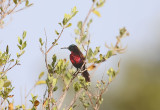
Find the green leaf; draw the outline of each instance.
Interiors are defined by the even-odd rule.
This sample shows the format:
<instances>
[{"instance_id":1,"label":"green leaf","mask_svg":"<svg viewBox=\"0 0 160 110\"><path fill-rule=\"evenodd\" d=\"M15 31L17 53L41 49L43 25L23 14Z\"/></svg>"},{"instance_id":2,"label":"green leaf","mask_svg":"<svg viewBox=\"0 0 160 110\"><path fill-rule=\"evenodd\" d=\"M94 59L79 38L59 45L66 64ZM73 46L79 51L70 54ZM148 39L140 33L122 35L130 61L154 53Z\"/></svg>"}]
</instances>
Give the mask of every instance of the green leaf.
<instances>
[{"instance_id":1,"label":"green leaf","mask_svg":"<svg viewBox=\"0 0 160 110\"><path fill-rule=\"evenodd\" d=\"M77 9L76 6L71 10L73 14L74 13L78 10Z\"/></svg>"},{"instance_id":2,"label":"green leaf","mask_svg":"<svg viewBox=\"0 0 160 110\"><path fill-rule=\"evenodd\" d=\"M94 62L95 63L99 60L97 58L93 58L88 60L90 64L91 63Z\"/></svg>"},{"instance_id":3,"label":"green leaf","mask_svg":"<svg viewBox=\"0 0 160 110\"><path fill-rule=\"evenodd\" d=\"M14 59L11 59L10 62L14 62Z\"/></svg>"},{"instance_id":4,"label":"green leaf","mask_svg":"<svg viewBox=\"0 0 160 110\"><path fill-rule=\"evenodd\" d=\"M102 97L99 101L100 105L101 103L102 105L103 99Z\"/></svg>"},{"instance_id":5,"label":"green leaf","mask_svg":"<svg viewBox=\"0 0 160 110\"><path fill-rule=\"evenodd\" d=\"M57 107L53 107L53 110L57 110Z\"/></svg>"},{"instance_id":6,"label":"green leaf","mask_svg":"<svg viewBox=\"0 0 160 110\"><path fill-rule=\"evenodd\" d=\"M103 61L103 55L101 54L99 56L101 61L102 59Z\"/></svg>"},{"instance_id":7,"label":"green leaf","mask_svg":"<svg viewBox=\"0 0 160 110\"><path fill-rule=\"evenodd\" d=\"M78 105L74 105L73 108L74 108Z\"/></svg>"},{"instance_id":8,"label":"green leaf","mask_svg":"<svg viewBox=\"0 0 160 110\"><path fill-rule=\"evenodd\" d=\"M41 72L39 75L38 79L41 79L44 74L44 72Z\"/></svg>"},{"instance_id":9,"label":"green leaf","mask_svg":"<svg viewBox=\"0 0 160 110\"><path fill-rule=\"evenodd\" d=\"M92 12L97 15L99 17L101 17L101 13L100 15L99 11L95 10Z\"/></svg>"},{"instance_id":10,"label":"green leaf","mask_svg":"<svg viewBox=\"0 0 160 110\"><path fill-rule=\"evenodd\" d=\"M4 83L3 79L0 79L0 89L3 87Z\"/></svg>"},{"instance_id":11,"label":"green leaf","mask_svg":"<svg viewBox=\"0 0 160 110\"><path fill-rule=\"evenodd\" d=\"M9 48L7 44L6 50L6 54L10 53L9 52Z\"/></svg>"},{"instance_id":12,"label":"green leaf","mask_svg":"<svg viewBox=\"0 0 160 110\"><path fill-rule=\"evenodd\" d=\"M52 86L55 87L56 83L57 83L57 79L55 78L53 78Z\"/></svg>"},{"instance_id":13,"label":"green leaf","mask_svg":"<svg viewBox=\"0 0 160 110\"><path fill-rule=\"evenodd\" d=\"M113 80L111 79L114 78L116 74L115 70L112 68L110 68L107 72L107 73L109 77L109 82Z\"/></svg>"},{"instance_id":14,"label":"green leaf","mask_svg":"<svg viewBox=\"0 0 160 110\"><path fill-rule=\"evenodd\" d=\"M74 13L73 13L72 17L73 17L79 12L77 11Z\"/></svg>"},{"instance_id":15,"label":"green leaf","mask_svg":"<svg viewBox=\"0 0 160 110\"><path fill-rule=\"evenodd\" d=\"M70 23L65 27L67 28L73 25L71 24L73 23Z\"/></svg>"},{"instance_id":16,"label":"green leaf","mask_svg":"<svg viewBox=\"0 0 160 110\"><path fill-rule=\"evenodd\" d=\"M121 28L120 31L120 35L123 36L127 31L125 27L123 28Z\"/></svg>"},{"instance_id":17,"label":"green leaf","mask_svg":"<svg viewBox=\"0 0 160 110\"><path fill-rule=\"evenodd\" d=\"M63 25L67 25L66 24L68 21L65 17L63 20Z\"/></svg>"},{"instance_id":18,"label":"green leaf","mask_svg":"<svg viewBox=\"0 0 160 110\"><path fill-rule=\"evenodd\" d=\"M82 25L82 21L79 21L77 25L77 26L81 31Z\"/></svg>"},{"instance_id":19,"label":"green leaf","mask_svg":"<svg viewBox=\"0 0 160 110\"><path fill-rule=\"evenodd\" d=\"M22 56L25 52L25 51L24 49L21 53Z\"/></svg>"},{"instance_id":20,"label":"green leaf","mask_svg":"<svg viewBox=\"0 0 160 110\"><path fill-rule=\"evenodd\" d=\"M58 36L59 34L57 30L56 29L55 32Z\"/></svg>"},{"instance_id":21,"label":"green leaf","mask_svg":"<svg viewBox=\"0 0 160 110\"><path fill-rule=\"evenodd\" d=\"M55 63L57 58L55 54L52 56L52 61L53 59L52 63L52 67L54 67Z\"/></svg>"},{"instance_id":22,"label":"green leaf","mask_svg":"<svg viewBox=\"0 0 160 110\"><path fill-rule=\"evenodd\" d=\"M36 82L36 85L46 84L46 81L45 80L41 80L41 81Z\"/></svg>"},{"instance_id":23,"label":"green leaf","mask_svg":"<svg viewBox=\"0 0 160 110\"><path fill-rule=\"evenodd\" d=\"M51 72L52 74L53 70L52 66L48 64L48 70L50 74Z\"/></svg>"},{"instance_id":24,"label":"green leaf","mask_svg":"<svg viewBox=\"0 0 160 110\"><path fill-rule=\"evenodd\" d=\"M17 0L13 0L14 3L17 4Z\"/></svg>"},{"instance_id":25,"label":"green leaf","mask_svg":"<svg viewBox=\"0 0 160 110\"><path fill-rule=\"evenodd\" d=\"M72 106L70 109L69 107L69 110L73 110Z\"/></svg>"},{"instance_id":26,"label":"green leaf","mask_svg":"<svg viewBox=\"0 0 160 110\"><path fill-rule=\"evenodd\" d=\"M75 38L76 43L79 44L80 44L80 42L78 38Z\"/></svg>"},{"instance_id":27,"label":"green leaf","mask_svg":"<svg viewBox=\"0 0 160 110\"><path fill-rule=\"evenodd\" d=\"M28 6L29 2L29 0L26 0L25 6Z\"/></svg>"},{"instance_id":28,"label":"green leaf","mask_svg":"<svg viewBox=\"0 0 160 110\"><path fill-rule=\"evenodd\" d=\"M71 16L70 14L66 14L65 12L64 17L64 18L68 20L69 18L70 20Z\"/></svg>"},{"instance_id":29,"label":"green leaf","mask_svg":"<svg viewBox=\"0 0 160 110\"><path fill-rule=\"evenodd\" d=\"M89 103L85 103L82 105L86 108L89 107L90 104Z\"/></svg>"},{"instance_id":30,"label":"green leaf","mask_svg":"<svg viewBox=\"0 0 160 110\"><path fill-rule=\"evenodd\" d=\"M100 47L96 47L96 48L93 54L95 57L100 51Z\"/></svg>"},{"instance_id":31,"label":"green leaf","mask_svg":"<svg viewBox=\"0 0 160 110\"><path fill-rule=\"evenodd\" d=\"M87 24L87 27L89 27L93 20L91 18Z\"/></svg>"},{"instance_id":32,"label":"green leaf","mask_svg":"<svg viewBox=\"0 0 160 110\"><path fill-rule=\"evenodd\" d=\"M24 31L22 37L24 40L25 38L27 33L28 32ZM27 2L29 0L25 1Z\"/></svg>"},{"instance_id":33,"label":"green leaf","mask_svg":"<svg viewBox=\"0 0 160 110\"><path fill-rule=\"evenodd\" d=\"M19 49L20 50L21 50L21 46L19 45L17 45Z\"/></svg>"},{"instance_id":34,"label":"green leaf","mask_svg":"<svg viewBox=\"0 0 160 110\"><path fill-rule=\"evenodd\" d=\"M21 46L22 44L22 40L19 36L18 38L18 42Z\"/></svg>"},{"instance_id":35,"label":"green leaf","mask_svg":"<svg viewBox=\"0 0 160 110\"><path fill-rule=\"evenodd\" d=\"M93 52L91 48L89 48L87 56L89 59L93 54Z\"/></svg>"},{"instance_id":36,"label":"green leaf","mask_svg":"<svg viewBox=\"0 0 160 110\"><path fill-rule=\"evenodd\" d=\"M56 85L53 90L54 91L56 91L58 88Z\"/></svg>"},{"instance_id":37,"label":"green leaf","mask_svg":"<svg viewBox=\"0 0 160 110\"><path fill-rule=\"evenodd\" d=\"M6 80L3 86L3 87L7 87L12 84L11 83L8 79L7 82Z\"/></svg>"},{"instance_id":38,"label":"green leaf","mask_svg":"<svg viewBox=\"0 0 160 110\"><path fill-rule=\"evenodd\" d=\"M41 45L42 47L44 43L42 42L42 38L39 38L39 41Z\"/></svg>"},{"instance_id":39,"label":"green leaf","mask_svg":"<svg viewBox=\"0 0 160 110\"><path fill-rule=\"evenodd\" d=\"M77 29L74 30L74 31L76 35L79 35L80 33L81 32Z\"/></svg>"},{"instance_id":40,"label":"green leaf","mask_svg":"<svg viewBox=\"0 0 160 110\"><path fill-rule=\"evenodd\" d=\"M34 96L31 92L32 100Z\"/></svg>"},{"instance_id":41,"label":"green leaf","mask_svg":"<svg viewBox=\"0 0 160 110\"><path fill-rule=\"evenodd\" d=\"M33 3L29 4L26 6L29 7L33 5Z\"/></svg>"},{"instance_id":42,"label":"green leaf","mask_svg":"<svg viewBox=\"0 0 160 110\"><path fill-rule=\"evenodd\" d=\"M77 82L76 81L73 85L74 90L77 92L80 90L81 86L82 85Z\"/></svg>"},{"instance_id":43,"label":"green leaf","mask_svg":"<svg viewBox=\"0 0 160 110\"><path fill-rule=\"evenodd\" d=\"M22 51L26 46L27 45L26 41L22 44Z\"/></svg>"},{"instance_id":44,"label":"green leaf","mask_svg":"<svg viewBox=\"0 0 160 110\"><path fill-rule=\"evenodd\" d=\"M96 8L99 8L103 6L105 2L105 0L100 0L100 3L97 2L96 6L98 7Z\"/></svg>"},{"instance_id":45,"label":"green leaf","mask_svg":"<svg viewBox=\"0 0 160 110\"><path fill-rule=\"evenodd\" d=\"M62 28L62 24L61 23L57 23L61 26Z\"/></svg>"},{"instance_id":46,"label":"green leaf","mask_svg":"<svg viewBox=\"0 0 160 110\"><path fill-rule=\"evenodd\" d=\"M112 55L112 51L110 51L112 50L108 51L105 57L105 59L107 59L111 57Z\"/></svg>"}]
</instances>

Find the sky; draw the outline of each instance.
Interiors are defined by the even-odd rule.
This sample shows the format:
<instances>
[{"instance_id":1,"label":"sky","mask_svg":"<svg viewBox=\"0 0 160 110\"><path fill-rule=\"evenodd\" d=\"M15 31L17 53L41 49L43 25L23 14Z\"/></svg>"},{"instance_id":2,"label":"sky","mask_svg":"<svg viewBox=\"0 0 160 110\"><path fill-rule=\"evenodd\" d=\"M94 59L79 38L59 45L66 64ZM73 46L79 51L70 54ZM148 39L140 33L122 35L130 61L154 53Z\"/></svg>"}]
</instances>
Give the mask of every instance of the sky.
<instances>
[{"instance_id":1,"label":"sky","mask_svg":"<svg viewBox=\"0 0 160 110\"><path fill-rule=\"evenodd\" d=\"M22 35L23 31L27 31L27 38L26 36L27 44L26 53L22 56L21 61L21 65L16 67L8 72L8 77L12 82L15 87L13 94L15 94L15 104L19 104L24 103L24 100L21 101L21 96L24 96L26 90L28 92L38 78L39 73L45 70L44 57L40 51L39 38L45 39L44 28L45 28L47 33L48 39L48 48L56 37L55 30L61 31L61 29L58 23L61 22L64 16L64 13L70 13L71 8L75 6L77 7L78 13L71 21L73 26L65 30L61 37L59 41L58 40L59 45L53 49L49 54L48 62L52 62L50 60L51 56L55 53L61 58L69 58L69 51L65 51L67 53L63 55L64 50L59 49L74 43L75 43L74 38L75 37L74 30L76 28L77 22L81 20L83 21L91 5L91 0L56 0L58 1L50 0L33 0L33 6L20 12L14 14L10 16L11 22L6 26L2 29L0 29L0 50L4 50L7 44L9 45L10 51L13 55L14 58L18 50L17 45L17 37ZM116 37L119 33L119 28L126 27L130 34L131 35L123 40L123 44L128 46L127 52L121 58L128 59L132 58L131 56L137 56L141 59L160 61L157 57L159 50L154 50L158 45L160 40L159 36L160 34L159 30L160 26L160 0L107 0L106 4L101 8L97 10L102 14L100 18L93 14L89 17L94 19L90 29L91 43L91 47L101 46L101 52L104 53L108 50L104 47L105 43L109 44L116 42ZM40 86L35 90L41 90L45 86ZM36 94L42 94L37 92L36 92L32 92ZM110 65L115 65L115 61Z\"/></svg>"}]
</instances>

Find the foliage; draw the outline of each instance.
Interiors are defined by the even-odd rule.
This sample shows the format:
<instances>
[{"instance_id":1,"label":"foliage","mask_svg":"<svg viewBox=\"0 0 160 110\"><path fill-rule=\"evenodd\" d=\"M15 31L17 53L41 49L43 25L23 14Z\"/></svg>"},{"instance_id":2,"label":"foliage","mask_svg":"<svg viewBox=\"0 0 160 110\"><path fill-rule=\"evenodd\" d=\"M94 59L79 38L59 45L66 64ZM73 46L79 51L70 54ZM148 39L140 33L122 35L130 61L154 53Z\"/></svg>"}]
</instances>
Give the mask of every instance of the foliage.
<instances>
[{"instance_id":1,"label":"foliage","mask_svg":"<svg viewBox=\"0 0 160 110\"><path fill-rule=\"evenodd\" d=\"M101 54L99 45L94 50L89 46L91 42L89 38L89 29L93 20L89 17L92 13L100 17L101 15L97 8L104 6L105 0L92 0L92 4L87 15L83 21L78 21L77 27L74 31L76 36L75 41L78 46L85 55L85 62L81 68L81 69L76 70L68 65L71 63L65 59L59 59L55 52L52 57L52 61L49 65L48 60L48 55L51 50L57 45L58 45L58 41L66 28L68 28L73 25L70 21L78 12L76 7L72 8L70 14L65 14L61 22L58 23L62 29L60 32L56 30L55 31L56 36L58 36L52 43L48 49L47 44L47 35L45 30L45 37L46 37L45 41L41 38L39 38L40 48L41 51L44 56L45 63L47 72L40 72L38 79L32 88L25 97L26 99L31 93L32 98L30 101L32 105L31 110L37 110L39 105L42 105L42 109L51 110L60 110L63 108L63 110L70 110L77 109L76 102L80 102L82 106L86 109L91 108L95 110L98 110L103 101L103 95L107 89L109 85L117 75L119 71L119 61L118 64L118 71L114 70L112 67L106 72L107 78L105 79L102 78L99 82L98 80L95 85L91 82L86 82L84 77L79 74L84 72L83 68L84 64L90 65L87 69L88 71L92 71L91 78L93 77L94 73L99 66L106 61L111 57L118 54L124 53L126 48L123 48L121 44L121 39L129 35L129 34L125 28L120 29L120 35L117 36L117 41L115 45L111 44L111 46L105 45L108 50L107 54ZM5 53L0 52L0 66L3 68L1 72L0 81L0 91L1 89L0 95L3 99L3 102L7 100L9 105L13 108L13 103L8 100L9 95L13 88L10 81L7 78L6 73L15 66L19 64L19 58L24 54L24 50L27 44L24 40L26 36L26 32L24 30L22 38L18 37L18 47L20 51L17 55L17 59L10 59L9 48L7 45ZM38 101L38 96L34 96L31 92L37 85L43 85L47 87L43 97L42 101ZM69 90L72 90L73 87L74 92L75 90L73 99L69 101L69 104L63 107L64 101L65 100ZM28 108L24 105L19 105L14 108L18 110L20 109L24 109ZM5 69L6 65L12 62L15 62L15 64L9 68ZM55 97L55 93L57 91L61 94L57 100ZM91 84L96 90L97 91L91 91ZM63 83L63 88L59 87L58 83ZM20 1L14 0L14 4L17 5ZM46 74L47 78L45 80L41 78ZM28 6L28 1L26 1L26 6Z\"/></svg>"},{"instance_id":2,"label":"foliage","mask_svg":"<svg viewBox=\"0 0 160 110\"><path fill-rule=\"evenodd\" d=\"M33 4L28 2L30 1L28 0L1 0L0 3L0 28L3 28L5 24L5 18L10 15L14 13L18 12L26 8L31 6ZM22 5L25 4L24 6Z\"/></svg>"},{"instance_id":3,"label":"foliage","mask_svg":"<svg viewBox=\"0 0 160 110\"><path fill-rule=\"evenodd\" d=\"M18 37L18 42L17 47L19 48L19 52L17 52L17 58L15 59L11 58L11 54L9 52L9 47L7 44L6 50L4 52L0 51L0 96L2 99L1 105L3 105L3 104L6 100L10 106L13 104L9 101L9 98L11 98L15 95L10 95L10 94L14 88L12 85L10 80L8 80L7 75L6 77L7 72L13 68L17 65L20 65L20 60L19 60L21 56L25 53L25 50L24 50L27 44L27 42L25 40L26 35L26 31L24 31L22 35L22 38ZM13 107L9 107L11 108Z\"/></svg>"}]
</instances>

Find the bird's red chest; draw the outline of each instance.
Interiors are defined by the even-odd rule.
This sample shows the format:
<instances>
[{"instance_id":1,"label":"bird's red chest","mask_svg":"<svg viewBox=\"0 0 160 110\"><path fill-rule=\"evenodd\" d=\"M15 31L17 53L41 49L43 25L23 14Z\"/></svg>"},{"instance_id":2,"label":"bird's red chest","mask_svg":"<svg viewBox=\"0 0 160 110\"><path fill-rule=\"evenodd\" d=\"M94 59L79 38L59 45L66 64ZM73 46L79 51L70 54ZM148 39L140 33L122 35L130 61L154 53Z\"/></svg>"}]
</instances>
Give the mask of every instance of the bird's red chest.
<instances>
[{"instance_id":1,"label":"bird's red chest","mask_svg":"<svg viewBox=\"0 0 160 110\"><path fill-rule=\"evenodd\" d=\"M75 67L81 67L83 63L81 57L77 54L72 52L70 55L70 59L72 63Z\"/></svg>"}]
</instances>

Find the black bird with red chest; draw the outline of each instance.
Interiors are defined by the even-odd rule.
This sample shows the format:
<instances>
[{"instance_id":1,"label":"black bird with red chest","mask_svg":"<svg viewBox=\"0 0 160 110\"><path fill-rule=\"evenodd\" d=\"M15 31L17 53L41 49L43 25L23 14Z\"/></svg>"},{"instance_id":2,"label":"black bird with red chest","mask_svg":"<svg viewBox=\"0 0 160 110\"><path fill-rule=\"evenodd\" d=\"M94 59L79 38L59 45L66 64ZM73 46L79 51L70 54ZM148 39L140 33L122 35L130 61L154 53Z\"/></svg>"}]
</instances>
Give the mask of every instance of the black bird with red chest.
<instances>
[{"instance_id":1,"label":"black bird with red chest","mask_svg":"<svg viewBox=\"0 0 160 110\"><path fill-rule=\"evenodd\" d=\"M77 69L82 67L83 65L82 72L83 70L82 74L83 78L84 77L86 82L90 82L90 78L89 74L87 70L84 69L86 69L84 64L85 60L85 59L82 53L76 45L73 44L68 47L60 48L63 49L67 49L71 51L70 58L71 63L72 61L73 66L77 68ZM83 71L84 70L86 71Z\"/></svg>"}]
</instances>

